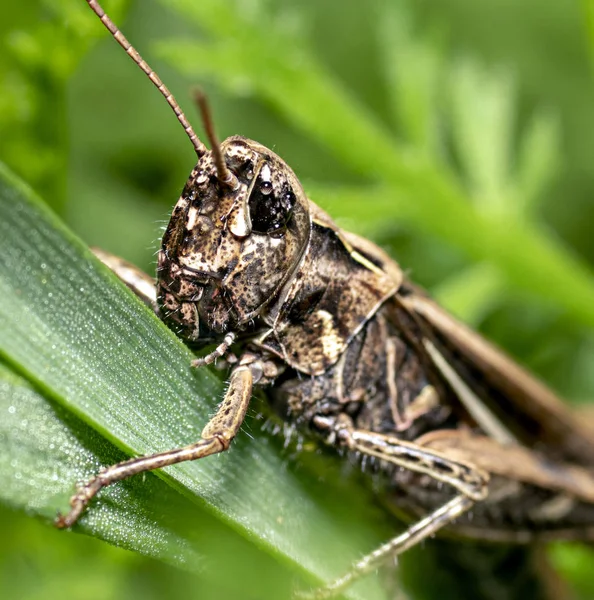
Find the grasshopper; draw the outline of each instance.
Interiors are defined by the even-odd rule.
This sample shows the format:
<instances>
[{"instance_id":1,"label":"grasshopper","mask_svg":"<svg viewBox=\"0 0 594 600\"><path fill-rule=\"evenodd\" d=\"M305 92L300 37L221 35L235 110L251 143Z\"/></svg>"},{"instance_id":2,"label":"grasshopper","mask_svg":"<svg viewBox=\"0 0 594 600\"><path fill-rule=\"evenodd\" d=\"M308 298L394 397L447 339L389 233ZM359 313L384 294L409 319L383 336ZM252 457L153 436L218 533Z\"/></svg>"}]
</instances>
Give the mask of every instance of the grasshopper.
<instances>
[{"instance_id":1,"label":"grasshopper","mask_svg":"<svg viewBox=\"0 0 594 600\"><path fill-rule=\"evenodd\" d=\"M314 598L334 597L358 578L425 539L443 530L468 539L516 543L558 539L594 540L594 435L552 392L489 343L445 312L405 276L401 268L374 243L338 228L329 216L307 198L296 175L279 156L257 142L236 135L218 143L204 95L197 96L211 150L199 139L168 89L94 0L86 0L108 30L164 96L194 147L198 159L174 209L159 250L156 281L118 258L98 250L97 254L162 320L193 348L216 344L214 351L191 362L197 368L221 359L229 369L229 381L223 401L195 444L129 460L107 468L80 487L71 500L71 510L57 519L57 527L71 527L102 488L136 474L226 451L239 431L255 386L266 388L273 409L303 433L345 453L371 462L373 471L381 476L390 507L411 526L355 563L346 574L311 594Z\"/></svg>"}]
</instances>

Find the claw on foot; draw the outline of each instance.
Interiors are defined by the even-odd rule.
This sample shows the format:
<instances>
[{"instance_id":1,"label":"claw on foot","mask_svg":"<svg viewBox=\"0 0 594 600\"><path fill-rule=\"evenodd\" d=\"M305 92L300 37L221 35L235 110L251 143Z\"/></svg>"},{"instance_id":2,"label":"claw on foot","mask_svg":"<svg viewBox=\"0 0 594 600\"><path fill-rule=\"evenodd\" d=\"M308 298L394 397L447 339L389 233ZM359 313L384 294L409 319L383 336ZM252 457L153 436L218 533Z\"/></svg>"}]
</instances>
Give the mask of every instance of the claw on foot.
<instances>
[{"instance_id":1,"label":"claw on foot","mask_svg":"<svg viewBox=\"0 0 594 600\"><path fill-rule=\"evenodd\" d=\"M101 473L92 479L85 485L79 485L75 493L70 499L69 503L71 507L70 511L64 515L59 511L54 522L55 526L60 529L70 528L77 522L92 498L96 495L103 486Z\"/></svg>"}]
</instances>

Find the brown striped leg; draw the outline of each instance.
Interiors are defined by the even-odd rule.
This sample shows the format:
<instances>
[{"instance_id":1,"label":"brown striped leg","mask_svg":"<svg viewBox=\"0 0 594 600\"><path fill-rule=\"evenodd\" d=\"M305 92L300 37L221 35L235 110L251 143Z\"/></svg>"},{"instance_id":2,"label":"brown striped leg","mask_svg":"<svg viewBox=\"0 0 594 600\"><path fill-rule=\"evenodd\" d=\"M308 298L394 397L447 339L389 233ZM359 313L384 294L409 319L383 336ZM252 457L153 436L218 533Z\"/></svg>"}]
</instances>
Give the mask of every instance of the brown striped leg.
<instances>
[{"instance_id":1,"label":"brown striped leg","mask_svg":"<svg viewBox=\"0 0 594 600\"><path fill-rule=\"evenodd\" d=\"M297 592L296 597L317 600L335 597L362 576L375 570L389 558L395 557L438 531L452 522L471 508L476 502L484 499L488 491L488 474L468 463L452 460L445 455L389 436L356 429L346 419L336 420L326 417L315 418L316 427L328 430L335 443L350 449L397 465L415 472L427 474L434 479L449 484L460 492L455 497L410 527L403 533L384 544L355 563L347 573L321 588L308 592Z\"/></svg>"},{"instance_id":2,"label":"brown striped leg","mask_svg":"<svg viewBox=\"0 0 594 600\"><path fill-rule=\"evenodd\" d=\"M238 366L232 372L225 396L216 413L203 429L201 439L192 445L155 454L131 459L106 468L78 489L77 493L70 500L71 509L67 515L59 515L54 523L59 528L71 527L79 518L92 499L102 488L136 474L176 464L184 461L195 460L227 450L231 442L239 430L244 419L251 396L254 377L250 366Z\"/></svg>"},{"instance_id":3,"label":"brown striped leg","mask_svg":"<svg viewBox=\"0 0 594 600\"><path fill-rule=\"evenodd\" d=\"M217 346L214 351L203 357L195 359L190 363L194 367L200 367L212 364L219 358L223 357L227 352L236 339L236 334L233 332L229 332L225 337L222 343Z\"/></svg>"}]
</instances>

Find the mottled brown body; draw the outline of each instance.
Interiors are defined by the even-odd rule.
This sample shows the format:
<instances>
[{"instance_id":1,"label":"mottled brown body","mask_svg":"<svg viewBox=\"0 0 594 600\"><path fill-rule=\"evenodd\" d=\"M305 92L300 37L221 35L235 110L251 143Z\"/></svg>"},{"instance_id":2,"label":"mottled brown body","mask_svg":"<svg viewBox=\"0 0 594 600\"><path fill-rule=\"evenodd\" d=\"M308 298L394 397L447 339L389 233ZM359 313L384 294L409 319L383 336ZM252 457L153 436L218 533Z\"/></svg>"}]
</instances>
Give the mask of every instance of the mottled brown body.
<instances>
[{"instance_id":1,"label":"mottled brown body","mask_svg":"<svg viewBox=\"0 0 594 600\"><path fill-rule=\"evenodd\" d=\"M594 537L594 481L589 470L580 471L578 464L591 469L594 464L594 442L551 393L518 403L522 390L541 385L521 371L510 374L487 355L493 351L484 341L450 318L404 278L399 267L368 241L361 248L357 237L339 230L324 212L307 200L293 173L277 156L255 142L236 137L223 142L222 152L239 181L239 191L228 192L218 181L211 158L203 159L192 173L167 229L159 257L159 314L191 343L219 341L230 330L238 336L234 349L241 361L264 366L258 385L269 387L272 403L287 421L294 422L304 433L325 436L316 419L349 419L353 428L373 432L441 451L482 468L492 474L488 498L451 526L469 536L486 539L526 541L541 536ZM385 473L386 495L397 511L410 517L425 514L446 502L454 492L422 475L404 472L378 457L374 469ZM269 212L261 197L256 205L252 196L272 178L272 191L263 198L272 206L288 193L292 207L279 217L282 224L270 233L243 230L238 234L236 224L264 218L253 207ZM482 419L473 416L434 357L438 353L459 375L476 401L489 411ZM466 336L467 347L447 334L431 310ZM484 458L477 453L476 445L488 449Z\"/></svg>"},{"instance_id":2,"label":"mottled brown body","mask_svg":"<svg viewBox=\"0 0 594 600\"><path fill-rule=\"evenodd\" d=\"M134 459L106 469L73 496L71 513L58 519L59 526L71 526L100 488L134 474L226 450L242 424L254 385L267 388L273 408L301 431L368 463L383 483L382 501L412 524L409 529L356 563L349 573L313 595L318 598L332 596L359 576L375 568L387 555L395 555L443 529L468 538L524 543L539 539L594 539L594 436L569 412L553 393L489 344L449 316L404 277L400 267L370 242L338 229L329 216L308 200L295 174L276 154L254 141L232 136L219 146L205 116L213 149L209 152L192 131L172 96L93 0L87 0L119 42L164 93L193 142L199 159L174 209L159 251L156 294L148 278L103 252L99 255L181 337L195 347L216 343L217 349L192 364L197 367L223 357L231 369L227 395L195 445Z\"/></svg>"}]
</instances>

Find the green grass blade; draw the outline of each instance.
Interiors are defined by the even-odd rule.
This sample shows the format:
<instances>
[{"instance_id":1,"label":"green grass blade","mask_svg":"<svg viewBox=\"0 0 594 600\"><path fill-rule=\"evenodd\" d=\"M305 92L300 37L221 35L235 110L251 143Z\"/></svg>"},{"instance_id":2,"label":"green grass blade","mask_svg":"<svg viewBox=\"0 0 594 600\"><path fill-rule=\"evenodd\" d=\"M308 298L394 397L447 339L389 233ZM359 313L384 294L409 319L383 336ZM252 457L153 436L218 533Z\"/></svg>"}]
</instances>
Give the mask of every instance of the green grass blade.
<instances>
[{"instance_id":1,"label":"green grass blade","mask_svg":"<svg viewBox=\"0 0 594 600\"><path fill-rule=\"evenodd\" d=\"M269 587L279 592L283 589L282 572L268 556L249 544L232 530L205 511L197 510L195 504L155 476L150 475L145 478L135 478L107 490L89 515L85 530L110 543L133 550L200 574L202 579L220 581L225 575L226 588L237 593L246 586L258 590L257 580L249 575L257 571L266 574L267 586L259 585L262 595ZM26 381L5 366L0 364L0 474L3 482L0 492L0 502L47 520L54 518L56 506L63 506L72 482L84 479L103 464L111 464L127 457L87 425L55 402L49 401ZM199 549L211 538L217 541L206 554ZM227 560L229 554L243 557L239 565ZM238 581L238 568L241 572L243 583Z\"/></svg>"}]
</instances>

